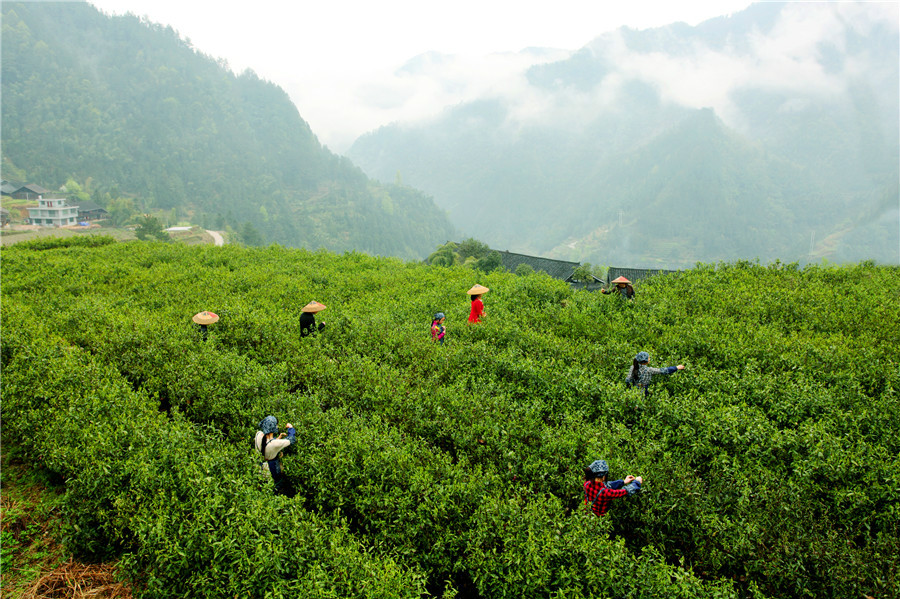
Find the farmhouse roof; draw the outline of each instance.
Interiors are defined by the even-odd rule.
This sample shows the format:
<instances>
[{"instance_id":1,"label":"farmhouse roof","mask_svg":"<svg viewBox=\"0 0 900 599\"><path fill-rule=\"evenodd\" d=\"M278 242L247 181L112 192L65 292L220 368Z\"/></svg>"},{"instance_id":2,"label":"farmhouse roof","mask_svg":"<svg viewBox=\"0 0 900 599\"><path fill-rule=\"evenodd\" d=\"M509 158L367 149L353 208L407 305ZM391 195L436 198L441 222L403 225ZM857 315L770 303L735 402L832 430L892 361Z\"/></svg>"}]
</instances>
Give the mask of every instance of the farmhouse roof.
<instances>
[{"instance_id":1,"label":"farmhouse roof","mask_svg":"<svg viewBox=\"0 0 900 599\"><path fill-rule=\"evenodd\" d=\"M0 184L0 191L4 195L11 195L23 185L20 183L7 180L2 180L2 184Z\"/></svg>"},{"instance_id":2,"label":"farmhouse roof","mask_svg":"<svg viewBox=\"0 0 900 599\"><path fill-rule=\"evenodd\" d=\"M77 205L79 212L93 212L98 211L107 212L104 208L97 204L91 201L77 200Z\"/></svg>"},{"instance_id":3,"label":"farmhouse roof","mask_svg":"<svg viewBox=\"0 0 900 599\"><path fill-rule=\"evenodd\" d=\"M39 195L50 193L50 191L36 184L26 184L17 189L12 193L17 193L26 192Z\"/></svg>"},{"instance_id":4,"label":"farmhouse roof","mask_svg":"<svg viewBox=\"0 0 900 599\"><path fill-rule=\"evenodd\" d=\"M506 251L500 251L503 268L514 273L519 264L527 264L532 267L535 271L542 271L554 278L569 281L574 271L580 264L579 262L565 261L514 253Z\"/></svg>"}]
</instances>

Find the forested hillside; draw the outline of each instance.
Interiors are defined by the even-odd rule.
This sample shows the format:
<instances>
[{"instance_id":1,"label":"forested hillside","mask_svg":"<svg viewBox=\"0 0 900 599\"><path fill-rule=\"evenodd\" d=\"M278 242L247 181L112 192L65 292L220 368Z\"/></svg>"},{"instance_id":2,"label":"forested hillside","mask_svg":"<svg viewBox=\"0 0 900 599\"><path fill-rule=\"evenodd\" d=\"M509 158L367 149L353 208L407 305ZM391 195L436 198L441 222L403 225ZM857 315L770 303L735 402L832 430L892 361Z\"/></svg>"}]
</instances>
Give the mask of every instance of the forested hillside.
<instances>
[{"instance_id":1,"label":"forested hillside","mask_svg":"<svg viewBox=\"0 0 900 599\"><path fill-rule=\"evenodd\" d=\"M18 244L3 250L2 352L4 450L42 470L66 492L59 511L68 548L84 559L114 560L140 597L578 597L786 599L900 596L900 399L900 279L897 268L868 264L840 267L723 263L641 281L635 301L578 291L544 275L479 274L465 267L438 267L348 252L342 255L283 248L197 247L80 237ZM250 444L258 423L269 413L297 428L297 443L285 451L283 465L292 494L274 496ZM608 460L614 477L643 475L643 492L616 500L602 519L584 513L582 469L597 458ZM633 355L648 350L653 366L685 364L684 371L657 379L649 397L622 384ZM311 299L324 303L322 334L300 338L299 311ZM484 322L466 326L469 287L486 284ZM438 309L448 317L445 344L432 342L428 324ZM219 314L205 342L190 317L203 309Z\"/></svg>"},{"instance_id":2,"label":"forested hillside","mask_svg":"<svg viewBox=\"0 0 900 599\"><path fill-rule=\"evenodd\" d=\"M360 137L347 154L373 177L391 181L399 170L406 182L432 194L458 228L496 248L594 263L686 268L698 261L749 259L813 262L819 260L900 262L900 124L900 60L896 5L885 15L888 5L865 3L755 3L743 12L690 26L683 23L642 31L624 28L604 34L565 60L535 65L522 74L522 84L510 90L494 89L480 98L446 109L431 120L392 124Z\"/></svg>"},{"instance_id":3,"label":"forested hillside","mask_svg":"<svg viewBox=\"0 0 900 599\"><path fill-rule=\"evenodd\" d=\"M455 235L444 213L425 194L404 186L372 182L351 162L324 149L281 87L258 78L251 70L235 76L224 63L196 51L173 30L132 17L108 17L84 2L3 3L2 58L2 148L4 165L23 171L28 180L54 190L72 179L91 189L93 199L102 205L121 196L134 197L142 213L175 209L178 214L208 228L241 227L250 223L267 242L340 251L352 249L418 259Z\"/></svg>"}]
</instances>

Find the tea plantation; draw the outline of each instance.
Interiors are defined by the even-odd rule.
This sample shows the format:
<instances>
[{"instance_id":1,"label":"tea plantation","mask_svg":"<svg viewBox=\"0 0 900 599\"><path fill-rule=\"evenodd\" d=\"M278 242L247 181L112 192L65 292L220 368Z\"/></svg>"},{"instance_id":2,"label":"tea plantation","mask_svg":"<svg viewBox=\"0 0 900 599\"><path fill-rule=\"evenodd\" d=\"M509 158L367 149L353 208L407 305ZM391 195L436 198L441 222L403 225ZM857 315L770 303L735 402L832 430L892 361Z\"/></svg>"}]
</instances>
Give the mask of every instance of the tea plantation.
<instances>
[{"instance_id":1,"label":"tea plantation","mask_svg":"<svg viewBox=\"0 0 900 599\"><path fill-rule=\"evenodd\" d=\"M341 255L280 248L253 249L73 238L19 244L2 249L2 412L4 448L52 474L64 489L65 543L83 559L115 560L141 597L656 597L887 598L900 596L900 269L869 264L799 268L795 265L719 264L642 281L635 301L577 291L544 275L481 274L462 267L434 267L353 253ZM297 427L298 441L282 460L294 496L275 495L261 476L250 443L259 421L269 413ZM609 461L613 476L643 475L644 493L616 501L603 519L584 514L581 470L597 457ZM640 349L650 352L652 366L686 364L685 371L658 379L649 398L622 383L632 358ZM324 333L300 339L299 309L313 299L326 304ZM477 282L489 287L483 324L469 327L466 290ZM190 317L203 309L220 314L205 343ZM447 313L445 345L432 343L428 327L435 311Z\"/></svg>"}]
</instances>

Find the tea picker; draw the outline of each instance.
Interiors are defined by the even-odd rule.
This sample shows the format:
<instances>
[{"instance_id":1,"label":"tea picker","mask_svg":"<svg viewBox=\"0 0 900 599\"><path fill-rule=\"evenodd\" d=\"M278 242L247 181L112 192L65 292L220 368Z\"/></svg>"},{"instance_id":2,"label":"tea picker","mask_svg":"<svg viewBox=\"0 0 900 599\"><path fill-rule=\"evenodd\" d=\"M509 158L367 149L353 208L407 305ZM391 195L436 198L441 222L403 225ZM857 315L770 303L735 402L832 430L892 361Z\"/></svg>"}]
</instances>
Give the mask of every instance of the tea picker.
<instances>
[{"instance_id":1,"label":"tea picker","mask_svg":"<svg viewBox=\"0 0 900 599\"><path fill-rule=\"evenodd\" d=\"M437 312L432 319L431 330L432 340L437 340L442 345L443 345L446 329L444 325L445 319L445 314L442 312Z\"/></svg>"},{"instance_id":2,"label":"tea picker","mask_svg":"<svg viewBox=\"0 0 900 599\"><path fill-rule=\"evenodd\" d=\"M205 311L195 314L192 318L193 322L199 325L199 327L203 341L207 341L207 325L217 322L219 320L219 316L212 312Z\"/></svg>"},{"instance_id":3,"label":"tea picker","mask_svg":"<svg viewBox=\"0 0 900 599\"><path fill-rule=\"evenodd\" d=\"M471 300L471 307L470 314L468 318L468 322L473 324L480 323L480 318L484 313L484 306L480 296L489 291L487 287L477 284L470 288L467 292Z\"/></svg>"},{"instance_id":4,"label":"tea picker","mask_svg":"<svg viewBox=\"0 0 900 599\"><path fill-rule=\"evenodd\" d=\"M630 475L626 476L624 480L618 480L607 482L609 475L609 468L606 460L596 460L583 470L585 481L583 485L584 495L584 502L589 512L602 517L609 508L613 500L640 492L643 478Z\"/></svg>"},{"instance_id":5,"label":"tea picker","mask_svg":"<svg viewBox=\"0 0 900 599\"><path fill-rule=\"evenodd\" d=\"M669 375L684 369L684 365L671 366L660 368L649 367L649 353L645 351L641 351L634 357L632 366L630 368L625 380L627 388L636 387L644 390L644 395L650 395L649 388L652 381L652 376L661 374L665 375Z\"/></svg>"},{"instance_id":6,"label":"tea picker","mask_svg":"<svg viewBox=\"0 0 900 599\"><path fill-rule=\"evenodd\" d=\"M601 288L601 293L606 294L618 294L622 299L633 300L635 296L635 292L631 282L625 276L620 276L610 282L616 285L615 288L609 289Z\"/></svg>"},{"instance_id":7,"label":"tea picker","mask_svg":"<svg viewBox=\"0 0 900 599\"><path fill-rule=\"evenodd\" d=\"M311 301L301 309L301 315L299 320L301 329L301 337L306 337L322 331L325 326L325 322L316 323L314 314L326 309L326 306L316 301Z\"/></svg>"},{"instance_id":8,"label":"tea picker","mask_svg":"<svg viewBox=\"0 0 900 599\"><path fill-rule=\"evenodd\" d=\"M254 441L254 447L261 457L260 468L264 475L271 477L274 483L276 493L284 493L285 480L281 463L281 458L283 454L283 450L296 443L296 431L292 424L286 424L287 433L280 433L276 439L275 435L278 431L278 422L276 416L268 415L258 425Z\"/></svg>"}]
</instances>

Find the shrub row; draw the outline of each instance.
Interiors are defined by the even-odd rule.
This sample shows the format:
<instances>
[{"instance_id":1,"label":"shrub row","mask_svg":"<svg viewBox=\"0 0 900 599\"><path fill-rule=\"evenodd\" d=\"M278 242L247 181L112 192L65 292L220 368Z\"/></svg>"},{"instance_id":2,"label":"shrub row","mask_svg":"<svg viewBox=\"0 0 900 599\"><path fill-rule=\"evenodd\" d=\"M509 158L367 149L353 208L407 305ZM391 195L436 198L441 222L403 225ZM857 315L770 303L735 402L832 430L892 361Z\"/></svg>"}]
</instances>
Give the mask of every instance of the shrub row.
<instances>
[{"instance_id":1,"label":"shrub row","mask_svg":"<svg viewBox=\"0 0 900 599\"><path fill-rule=\"evenodd\" d=\"M843 597L848 593L897 595L898 513L898 351L900 336L897 269L866 264L847 267L720 265L641 282L636 303L572 290L546 276L493 273L476 282L467 269L429 267L356 254L228 248L182 248L160 244L129 244L32 252L4 249L3 330L29 339L3 347L5 400L12 368L17 411L3 407L7 425L65 405L43 389L51 378L67 380L72 364L55 359L41 372L26 358L39 337L55 338L55 351L97 364L153 425L204 438L192 461L217 464L207 484L206 503L237 502L246 514L293 514L282 527L331 531L357 560L386 559L395 580L414 593L496 596L706 596L751 595ZM268 412L299 426L301 440L284 461L297 497L269 497L245 471L254 424ZM135 494L116 483L102 501L127 507L142 524L129 527L115 509L88 502L116 550L152 573L145 519L160 518L151 491ZM580 508L580 469L597 456L610 459L616 474L644 474L647 494L618 503L604 520L585 518ZM649 350L655 365L686 363L689 369L660 382L649 398L620 384L634 352ZM327 303L325 335L300 341L296 316L311 298ZM476 328L463 325L469 306L464 291L475 282L489 285L486 320ZM64 429L61 438L88 455L109 450L112 441ZM190 321L190 315L206 308L221 314L204 344ZM431 344L426 327L437 309L449 316L446 345ZM156 478L157 492L171 495L188 473ZM161 527L193 527L191 513L172 510ZM86 381L65 401L102 402ZM118 469L156 463L151 455L137 451ZM189 532L198 548L215 532L199 527ZM97 488L70 483L70 493L100 494ZM185 567L168 547L155 558ZM324 572L340 579L333 557L325 557ZM89 552L92 544L73 533L73 544ZM105 480L95 470L85 469L86 480ZM280 578L299 584L286 569Z\"/></svg>"}]
</instances>

